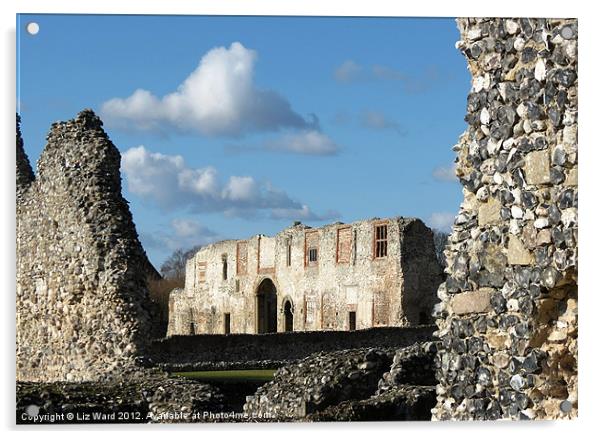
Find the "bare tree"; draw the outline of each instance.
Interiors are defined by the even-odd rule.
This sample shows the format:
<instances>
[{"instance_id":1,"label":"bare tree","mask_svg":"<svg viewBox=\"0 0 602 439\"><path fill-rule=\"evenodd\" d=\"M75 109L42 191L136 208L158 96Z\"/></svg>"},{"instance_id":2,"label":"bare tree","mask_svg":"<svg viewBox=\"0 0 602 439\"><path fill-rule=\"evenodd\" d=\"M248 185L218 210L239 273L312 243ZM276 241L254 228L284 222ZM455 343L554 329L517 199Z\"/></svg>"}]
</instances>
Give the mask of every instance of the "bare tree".
<instances>
[{"instance_id":1,"label":"bare tree","mask_svg":"<svg viewBox=\"0 0 602 439\"><path fill-rule=\"evenodd\" d=\"M162 265L160 270L162 275L165 279L184 279L185 277L186 262L202 247L200 246L195 246L187 250L178 249L173 252Z\"/></svg>"},{"instance_id":2,"label":"bare tree","mask_svg":"<svg viewBox=\"0 0 602 439\"><path fill-rule=\"evenodd\" d=\"M156 313L155 332L154 337L164 337L167 329L169 308L169 293L176 288L183 288L185 284L185 279L186 263L202 246L194 246L188 250L178 249L173 252L165 261L161 266L160 271L163 279L148 278L148 282L150 298L156 307Z\"/></svg>"},{"instance_id":3,"label":"bare tree","mask_svg":"<svg viewBox=\"0 0 602 439\"><path fill-rule=\"evenodd\" d=\"M182 278L185 276L185 270L186 262L185 253L182 249L178 249L169 256L161 266L160 271L162 275L165 279L169 279Z\"/></svg>"}]
</instances>

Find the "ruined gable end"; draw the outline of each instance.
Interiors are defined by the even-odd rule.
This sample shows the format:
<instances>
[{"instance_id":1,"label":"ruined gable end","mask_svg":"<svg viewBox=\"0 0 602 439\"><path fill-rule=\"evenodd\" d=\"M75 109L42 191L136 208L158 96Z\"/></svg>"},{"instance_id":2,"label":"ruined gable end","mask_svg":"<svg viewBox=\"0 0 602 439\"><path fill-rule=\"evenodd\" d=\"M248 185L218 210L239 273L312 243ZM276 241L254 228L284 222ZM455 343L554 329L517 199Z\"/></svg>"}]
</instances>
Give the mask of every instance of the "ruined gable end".
<instances>
[{"instance_id":1,"label":"ruined gable end","mask_svg":"<svg viewBox=\"0 0 602 439\"><path fill-rule=\"evenodd\" d=\"M35 179L33 171L28 158L23 147L23 141L20 128L21 118L17 113L16 118L16 185L17 199L20 199L21 196Z\"/></svg>"},{"instance_id":2,"label":"ruined gable end","mask_svg":"<svg viewBox=\"0 0 602 439\"><path fill-rule=\"evenodd\" d=\"M147 276L154 271L140 243L127 202L121 195L120 154L103 129L101 120L90 110L84 110L70 121L53 124L47 139L47 144L38 162L37 176L35 180L26 158L19 131L17 131L17 193L21 198L17 205L17 379L25 381L73 381L96 380L113 372L123 374L136 367L136 358L144 354L150 328L149 302L147 288Z\"/></svg>"}]
</instances>

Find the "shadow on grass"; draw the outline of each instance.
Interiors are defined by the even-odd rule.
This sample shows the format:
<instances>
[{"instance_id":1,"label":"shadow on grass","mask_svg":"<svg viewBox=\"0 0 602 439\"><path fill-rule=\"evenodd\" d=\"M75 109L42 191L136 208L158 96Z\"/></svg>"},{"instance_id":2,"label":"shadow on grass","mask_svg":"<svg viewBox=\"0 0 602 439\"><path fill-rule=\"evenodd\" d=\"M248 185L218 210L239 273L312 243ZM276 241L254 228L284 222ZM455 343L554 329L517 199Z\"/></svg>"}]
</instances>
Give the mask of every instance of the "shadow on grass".
<instances>
[{"instance_id":1,"label":"shadow on grass","mask_svg":"<svg viewBox=\"0 0 602 439\"><path fill-rule=\"evenodd\" d=\"M174 375L180 376L198 381L207 382L267 382L272 380L276 369L267 369L263 370L227 370L205 371L181 372L174 373Z\"/></svg>"}]
</instances>

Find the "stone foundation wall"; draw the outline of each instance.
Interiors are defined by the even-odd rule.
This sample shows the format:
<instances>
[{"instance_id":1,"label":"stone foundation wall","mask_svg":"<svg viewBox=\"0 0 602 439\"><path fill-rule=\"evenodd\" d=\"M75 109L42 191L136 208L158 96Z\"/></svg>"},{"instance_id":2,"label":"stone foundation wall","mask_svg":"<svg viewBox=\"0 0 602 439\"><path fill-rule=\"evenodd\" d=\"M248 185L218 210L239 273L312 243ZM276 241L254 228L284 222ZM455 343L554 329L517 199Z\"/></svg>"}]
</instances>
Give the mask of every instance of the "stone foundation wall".
<instances>
[{"instance_id":1,"label":"stone foundation wall","mask_svg":"<svg viewBox=\"0 0 602 439\"><path fill-rule=\"evenodd\" d=\"M438 401L433 413L434 419L527 419L574 418L577 414L577 21L570 19L458 19L461 39L456 46L465 54L473 80L467 103L467 129L454 148L457 153L457 174L463 186L464 198L446 249L447 280L437 292L442 302L434 308L443 348L438 353Z\"/></svg>"},{"instance_id":2,"label":"stone foundation wall","mask_svg":"<svg viewBox=\"0 0 602 439\"><path fill-rule=\"evenodd\" d=\"M432 341L435 327L430 325L417 327L399 328L375 328L353 331L317 331L259 334L232 334L226 335L212 334L189 336L174 336L153 342L150 353L153 363L168 369L187 370L194 370L194 364L201 365L208 362L218 362L239 363L298 360L317 352L328 352L345 349L368 348L397 348L406 346L416 342Z\"/></svg>"},{"instance_id":3,"label":"stone foundation wall","mask_svg":"<svg viewBox=\"0 0 602 439\"><path fill-rule=\"evenodd\" d=\"M84 110L73 120L53 124L34 176L24 150L18 125L17 130L17 282L16 303L17 325L17 381L71 381L98 380L114 373L123 374L134 365L136 356L141 355L150 329L146 280L148 275L158 275L149 262L139 241L127 202L121 195L120 154L103 130L101 121L91 110Z\"/></svg>"}]
</instances>

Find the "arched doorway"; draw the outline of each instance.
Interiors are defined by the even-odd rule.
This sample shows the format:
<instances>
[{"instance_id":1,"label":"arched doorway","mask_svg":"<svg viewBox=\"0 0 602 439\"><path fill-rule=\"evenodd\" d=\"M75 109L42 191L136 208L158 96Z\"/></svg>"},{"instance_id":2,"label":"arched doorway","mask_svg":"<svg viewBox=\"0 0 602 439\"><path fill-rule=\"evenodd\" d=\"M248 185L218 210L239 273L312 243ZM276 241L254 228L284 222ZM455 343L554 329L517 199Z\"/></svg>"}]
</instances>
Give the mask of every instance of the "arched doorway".
<instances>
[{"instance_id":1,"label":"arched doorway","mask_svg":"<svg viewBox=\"0 0 602 439\"><path fill-rule=\"evenodd\" d=\"M287 299L285 302L284 307L284 312L285 332L292 332L293 330L293 307L291 301Z\"/></svg>"},{"instance_id":2,"label":"arched doorway","mask_svg":"<svg viewBox=\"0 0 602 439\"><path fill-rule=\"evenodd\" d=\"M257 290L256 310L257 322L257 333L264 333L277 332L277 294L276 287L270 278L265 278L260 284Z\"/></svg>"}]
</instances>

